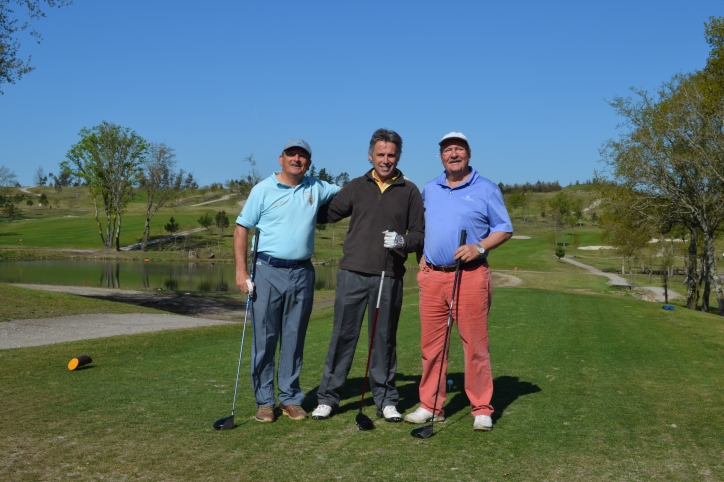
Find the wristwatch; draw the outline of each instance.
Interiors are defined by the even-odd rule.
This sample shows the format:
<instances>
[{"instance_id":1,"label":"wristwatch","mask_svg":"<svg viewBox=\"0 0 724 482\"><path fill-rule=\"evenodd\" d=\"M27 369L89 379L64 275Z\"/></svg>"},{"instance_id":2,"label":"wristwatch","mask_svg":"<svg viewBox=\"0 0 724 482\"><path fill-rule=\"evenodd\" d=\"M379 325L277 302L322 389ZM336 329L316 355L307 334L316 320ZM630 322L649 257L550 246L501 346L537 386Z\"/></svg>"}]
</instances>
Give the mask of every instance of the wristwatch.
<instances>
[{"instance_id":1,"label":"wristwatch","mask_svg":"<svg viewBox=\"0 0 724 482\"><path fill-rule=\"evenodd\" d=\"M479 256L482 256L486 251L484 247L478 244L477 247L477 251L478 249Z\"/></svg>"}]
</instances>

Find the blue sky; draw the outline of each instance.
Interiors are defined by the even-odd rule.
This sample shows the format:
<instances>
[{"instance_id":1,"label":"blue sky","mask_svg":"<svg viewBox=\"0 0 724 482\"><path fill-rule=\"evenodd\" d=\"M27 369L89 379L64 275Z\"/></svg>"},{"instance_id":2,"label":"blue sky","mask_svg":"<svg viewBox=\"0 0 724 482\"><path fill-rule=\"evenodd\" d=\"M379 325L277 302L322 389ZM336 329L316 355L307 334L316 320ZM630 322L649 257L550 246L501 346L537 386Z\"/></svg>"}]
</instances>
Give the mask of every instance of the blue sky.
<instances>
[{"instance_id":1,"label":"blue sky","mask_svg":"<svg viewBox=\"0 0 724 482\"><path fill-rule=\"evenodd\" d=\"M0 163L16 171L20 184L29 185L38 166L54 173L82 127L92 127L105 120L131 128L149 141L164 142L176 149L179 167L191 172L201 184L241 177L249 168L242 160L252 153L263 177L277 168L280 149L289 137L302 137L312 145L314 164L335 174L345 171L355 178L369 167L366 154L370 135L378 127L394 128L404 139L400 169L420 187L442 171L436 148L439 140L447 131L463 131L470 140L473 165L494 182L516 183L557 180L563 184L590 179L600 166L598 149L605 140L615 136L619 120L605 100L628 93L631 86L652 90L676 73L703 68L709 50L703 36L703 23L711 16L724 16L724 0L678 1L344 1L253 1L75 0L72 6L52 11L36 25L45 38L39 46L24 36L21 51L38 68L14 85L5 84L0 99Z\"/></svg>"}]
</instances>

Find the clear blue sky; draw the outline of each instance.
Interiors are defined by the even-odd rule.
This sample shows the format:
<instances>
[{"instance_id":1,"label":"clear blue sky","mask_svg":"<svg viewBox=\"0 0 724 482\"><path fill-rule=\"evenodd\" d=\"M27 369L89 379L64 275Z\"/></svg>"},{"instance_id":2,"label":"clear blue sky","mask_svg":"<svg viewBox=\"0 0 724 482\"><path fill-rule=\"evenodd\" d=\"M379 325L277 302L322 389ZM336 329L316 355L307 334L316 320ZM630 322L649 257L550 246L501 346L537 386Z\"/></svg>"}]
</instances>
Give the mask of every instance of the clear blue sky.
<instances>
[{"instance_id":1,"label":"clear blue sky","mask_svg":"<svg viewBox=\"0 0 724 482\"><path fill-rule=\"evenodd\" d=\"M241 177L249 169L242 159L253 152L263 177L275 170L282 145L290 137L302 137L311 144L316 168L359 177L369 166L366 155L370 134L380 126L399 131L405 143L399 168L420 187L442 171L436 150L439 139L452 129L467 134L473 151L472 164L493 182L585 181L600 167L598 150L604 140L616 136L617 118L605 99L627 94L630 86L653 90L674 74L703 68L709 50L703 36L703 23L711 16L724 16L724 0L636 1L289 1L75 0L72 6L52 11L36 25L45 38L39 46L22 36L22 56L30 54L37 69L14 85L5 84L0 99L0 163L16 171L20 184L29 185L38 166L54 173L82 127L92 127L105 120L129 127L150 141L164 142L175 148L180 167L193 173L201 184Z\"/></svg>"}]
</instances>

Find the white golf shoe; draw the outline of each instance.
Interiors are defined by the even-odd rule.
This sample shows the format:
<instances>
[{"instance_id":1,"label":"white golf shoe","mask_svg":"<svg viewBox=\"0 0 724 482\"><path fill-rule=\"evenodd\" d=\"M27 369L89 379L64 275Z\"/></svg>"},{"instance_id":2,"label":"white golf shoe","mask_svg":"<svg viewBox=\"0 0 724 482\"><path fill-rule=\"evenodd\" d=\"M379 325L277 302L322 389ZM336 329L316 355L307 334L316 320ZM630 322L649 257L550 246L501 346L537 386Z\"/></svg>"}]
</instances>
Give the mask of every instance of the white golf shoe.
<instances>
[{"instance_id":1,"label":"white golf shoe","mask_svg":"<svg viewBox=\"0 0 724 482\"><path fill-rule=\"evenodd\" d=\"M385 421L390 422L402 422L402 415L399 413L394 405L387 405L380 411L379 409L377 412L377 417L384 417Z\"/></svg>"},{"instance_id":2,"label":"white golf shoe","mask_svg":"<svg viewBox=\"0 0 724 482\"><path fill-rule=\"evenodd\" d=\"M320 404L312 413L312 420L327 420L330 416L332 411L332 407L324 404Z\"/></svg>"},{"instance_id":3,"label":"white golf shoe","mask_svg":"<svg viewBox=\"0 0 724 482\"><path fill-rule=\"evenodd\" d=\"M431 421L433 417L433 413L427 410L420 406L414 412L409 414L404 417L405 422L416 424L422 424ZM434 415L434 422L443 422L446 418L442 415Z\"/></svg>"},{"instance_id":4,"label":"white golf shoe","mask_svg":"<svg viewBox=\"0 0 724 482\"><path fill-rule=\"evenodd\" d=\"M474 417L474 421L473 428L476 431L489 431L493 429L493 425L492 420L490 416L483 415L479 415Z\"/></svg>"}]
</instances>

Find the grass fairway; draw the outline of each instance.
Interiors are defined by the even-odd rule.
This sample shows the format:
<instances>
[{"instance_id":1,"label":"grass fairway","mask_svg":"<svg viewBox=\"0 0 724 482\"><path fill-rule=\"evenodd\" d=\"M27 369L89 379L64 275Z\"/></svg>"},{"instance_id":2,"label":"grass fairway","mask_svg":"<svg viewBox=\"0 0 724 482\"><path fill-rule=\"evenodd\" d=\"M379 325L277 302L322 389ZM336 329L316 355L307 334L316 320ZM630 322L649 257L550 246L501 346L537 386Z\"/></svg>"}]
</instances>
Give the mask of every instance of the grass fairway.
<instances>
[{"instance_id":1,"label":"grass fairway","mask_svg":"<svg viewBox=\"0 0 724 482\"><path fill-rule=\"evenodd\" d=\"M360 432L354 424L366 352L360 345L339 414L327 421L294 422L285 417L270 425L252 421L255 408L248 375L249 347L247 340L236 416L238 427L230 432L214 432L211 422L230 413L241 327L237 325L166 332L0 351L0 441L0 480L393 480L724 480L724 390L720 381L724 366L724 326L718 317L686 310L664 311L657 305L630 299L519 288L496 290L490 327L495 385L496 428L490 433L474 433L462 385L462 355L458 335L453 335L450 376L455 385L446 402L447 422L437 425L437 435L425 441L410 437L412 425L377 422L375 432ZM420 371L418 318L415 292L407 291L398 337L400 408L405 411L415 408ZM305 406L312 409L331 330L331 311L314 313L308 334L301 385L308 395ZM82 352L94 357L92 368L70 373L64 365ZM366 413L374 418L374 407L367 406Z\"/></svg>"}]
</instances>

